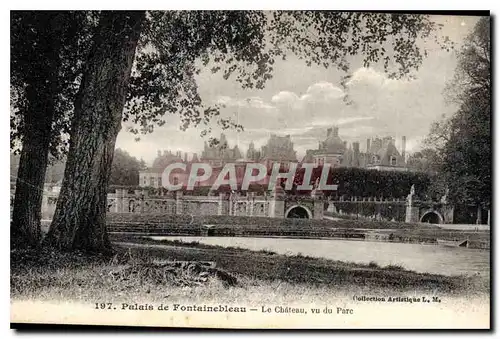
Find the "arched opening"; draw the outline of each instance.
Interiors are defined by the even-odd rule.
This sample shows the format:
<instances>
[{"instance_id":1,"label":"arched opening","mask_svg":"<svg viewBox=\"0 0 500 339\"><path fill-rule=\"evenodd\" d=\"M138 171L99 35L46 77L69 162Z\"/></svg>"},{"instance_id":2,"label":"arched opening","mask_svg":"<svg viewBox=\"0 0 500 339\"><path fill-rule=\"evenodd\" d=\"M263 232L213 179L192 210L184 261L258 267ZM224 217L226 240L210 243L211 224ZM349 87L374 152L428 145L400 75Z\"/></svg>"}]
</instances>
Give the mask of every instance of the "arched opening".
<instances>
[{"instance_id":1,"label":"arched opening","mask_svg":"<svg viewBox=\"0 0 500 339\"><path fill-rule=\"evenodd\" d=\"M287 218L306 218L306 219L310 218L308 211L303 207L299 206L295 206L288 211L286 215Z\"/></svg>"},{"instance_id":2,"label":"arched opening","mask_svg":"<svg viewBox=\"0 0 500 339\"><path fill-rule=\"evenodd\" d=\"M421 222L426 223L436 224L440 224L442 221L442 219L438 213L431 211L433 212L428 212L423 215L421 219Z\"/></svg>"}]
</instances>

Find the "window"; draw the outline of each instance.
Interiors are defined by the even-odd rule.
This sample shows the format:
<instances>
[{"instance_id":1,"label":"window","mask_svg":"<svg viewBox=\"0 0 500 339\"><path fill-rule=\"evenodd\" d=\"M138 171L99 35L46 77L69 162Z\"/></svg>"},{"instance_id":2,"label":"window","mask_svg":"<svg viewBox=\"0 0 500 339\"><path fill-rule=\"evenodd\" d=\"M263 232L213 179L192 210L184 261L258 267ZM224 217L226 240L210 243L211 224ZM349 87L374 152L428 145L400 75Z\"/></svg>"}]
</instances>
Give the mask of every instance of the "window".
<instances>
[{"instance_id":1,"label":"window","mask_svg":"<svg viewBox=\"0 0 500 339\"><path fill-rule=\"evenodd\" d=\"M153 188L154 184L154 180L155 178L154 177L150 177L150 186L152 186Z\"/></svg>"},{"instance_id":2,"label":"window","mask_svg":"<svg viewBox=\"0 0 500 339\"><path fill-rule=\"evenodd\" d=\"M162 187L162 179L160 176L158 179L158 187Z\"/></svg>"},{"instance_id":3,"label":"window","mask_svg":"<svg viewBox=\"0 0 500 339\"><path fill-rule=\"evenodd\" d=\"M390 159L390 163L392 166L396 166L397 164L397 160L395 156L391 156Z\"/></svg>"},{"instance_id":4,"label":"window","mask_svg":"<svg viewBox=\"0 0 500 339\"><path fill-rule=\"evenodd\" d=\"M374 155L372 159L372 163L375 164L376 164L380 163L380 159L378 155Z\"/></svg>"}]
</instances>

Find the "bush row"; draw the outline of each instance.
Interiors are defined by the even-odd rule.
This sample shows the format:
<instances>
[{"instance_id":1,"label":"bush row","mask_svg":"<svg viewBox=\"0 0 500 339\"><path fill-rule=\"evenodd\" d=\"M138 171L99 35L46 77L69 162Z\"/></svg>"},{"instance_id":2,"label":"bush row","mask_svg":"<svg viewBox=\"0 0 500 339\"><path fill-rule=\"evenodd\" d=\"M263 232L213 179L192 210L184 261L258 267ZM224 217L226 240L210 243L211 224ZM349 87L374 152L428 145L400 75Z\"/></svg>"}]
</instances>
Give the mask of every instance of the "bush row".
<instances>
[{"instance_id":1,"label":"bush row","mask_svg":"<svg viewBox=\"0 0 500 339\"><path fill-rule=\"evenodd\" d=\"M337 201L333 203L338 213L346 214L354 216L370 217L380 215L382 219L387 220L405 221L406 207L404 202L383 203L371 202L367 201L361 202Z\"/></svg>"}]
</instances>

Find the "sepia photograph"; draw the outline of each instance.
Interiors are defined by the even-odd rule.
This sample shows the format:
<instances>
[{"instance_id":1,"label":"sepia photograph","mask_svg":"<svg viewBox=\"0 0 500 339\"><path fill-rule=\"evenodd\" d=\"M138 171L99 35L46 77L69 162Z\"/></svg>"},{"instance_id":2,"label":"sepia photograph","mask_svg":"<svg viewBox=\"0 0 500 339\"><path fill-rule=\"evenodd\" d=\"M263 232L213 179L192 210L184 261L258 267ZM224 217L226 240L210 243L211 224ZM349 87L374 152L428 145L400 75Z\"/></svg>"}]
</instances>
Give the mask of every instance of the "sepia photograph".
<instances>
[{"instance_id":1,"label":"sepia photograph","mask_svg":"<svg viewBox=\"0 0 500 339\"><path fill-rule=\"evenodd\" d=\"M491 329L492 125L490 47L493 26L489 11L442 12L282 10L10 10L10 327L73 325L143 328L259 329Z\"/></svg>"}]
</instances>

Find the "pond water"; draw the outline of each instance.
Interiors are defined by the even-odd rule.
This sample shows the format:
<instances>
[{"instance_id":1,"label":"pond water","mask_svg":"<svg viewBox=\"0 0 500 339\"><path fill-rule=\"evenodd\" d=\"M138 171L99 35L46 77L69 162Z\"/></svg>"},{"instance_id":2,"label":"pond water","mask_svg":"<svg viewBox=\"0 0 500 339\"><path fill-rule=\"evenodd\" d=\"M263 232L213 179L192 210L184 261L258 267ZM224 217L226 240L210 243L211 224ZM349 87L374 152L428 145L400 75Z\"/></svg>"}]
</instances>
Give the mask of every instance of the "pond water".
<instances>
[{"instance_id":1,"label":"pond water","mask_svg":"<svg viewBox=\"0 0 500 339\"><path fill-rule=\"evenodd\" d=\"M308 256L325 258L335 260L362 263L376 262L379 266L394 265L400 265L407 269L422 272L449 275L467 274L468 275L479 274L483 276L489 276L490 262L490 252L486 250L428 245L400 243L322 239L259 238L241 237L201 237L179 236L152 236L151 239L158 240L166 239L187 242L197 242L210 245L231 246L254 250L267 250L282 254L294 255L300 253Z\"/></svg>"}]
</instances>

